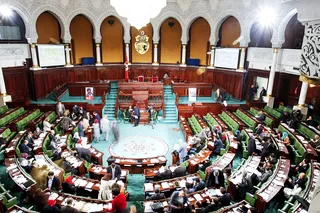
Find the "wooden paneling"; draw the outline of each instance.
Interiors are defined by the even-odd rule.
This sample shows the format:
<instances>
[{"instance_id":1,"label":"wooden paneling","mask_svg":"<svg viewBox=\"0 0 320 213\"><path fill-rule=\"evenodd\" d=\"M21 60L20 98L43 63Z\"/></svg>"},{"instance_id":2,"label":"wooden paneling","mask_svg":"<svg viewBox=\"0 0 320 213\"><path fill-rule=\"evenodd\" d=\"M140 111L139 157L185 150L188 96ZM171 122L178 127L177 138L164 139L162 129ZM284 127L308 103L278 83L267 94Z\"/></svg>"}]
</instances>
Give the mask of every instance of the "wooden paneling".
<instances>
[{"instance_id":1,"label":"wooden paneling","mask_svg":"<svg viewBox=\"0 0 320 213\"><path fill-rule=\"evenodd\" d=\"M210 97L212 93L212 84L208 83L174 83L173 86L173 90L177 95L182 96L187 96L189 95L188 90L190 88L197 88L197 96L208 96Z\"/></svg>"},{"instance_id":2,"label":"wooden paneling","mask_svg":"<svg viewBox=\"0 0 320 213\"><path fill-rule=\"evenodd\" d=\"M12 100L15 101L25 100L29 98L28 77L28 69L26 65L22 67L3 68L3 72L6 88L7 94L11 95Z\"/></svg>"}]
</instances>

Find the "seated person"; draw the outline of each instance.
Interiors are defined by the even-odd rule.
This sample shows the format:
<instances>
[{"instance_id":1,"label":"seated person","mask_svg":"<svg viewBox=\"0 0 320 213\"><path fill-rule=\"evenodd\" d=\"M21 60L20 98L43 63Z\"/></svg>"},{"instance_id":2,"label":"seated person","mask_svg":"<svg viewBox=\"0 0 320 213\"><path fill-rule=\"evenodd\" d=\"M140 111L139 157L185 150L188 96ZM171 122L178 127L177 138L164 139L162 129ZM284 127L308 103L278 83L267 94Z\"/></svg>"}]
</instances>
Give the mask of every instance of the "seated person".
<instances>
[{"instance_id":1,"label":"seated person","mask_svg":"<svg viewBox=\"0 0 320 213\"><path fill-rule=\"evenodd\" d=\"M62 183L62 189L64 193L75 194L77 189L76 188L72 180L73 178L72 176L68 176L65 181L65 182Z\"/></svg>"},{"instance_id":2,"label":"seated person","mask_svg":"<svg viewBox=\"0 0 320 213\"><path fill-rule=\"evenodd\" d=\"M20 143L19 148L20 152L22 153L26 153L30 155L32 153L32 149L28 146L28 140L24 140L24 141Z\"/></svg>"},{"instance_id":3,"label":"seated person","mask_svg":"<svg viewBox=\"0 0 320 213\"><path fill-rule=\"evenodd\" d=\"M249 135L248 145L247 149L248 151L248 155L251 156L252 156L252 155L257 153L256 144L254 136L252 135L253 134Z\"/></svg>"},{"instance_id":4,"label":"seated person","mask_svg":"<svg viewBox=\"0 0 320 213\"><path fill-rule=\"evenodd\" d=\"M53 150L53 155L52 160L55 161L62 159L61 158L61 154L62 150L59 146L54 152Z\"/></svg>"},{"instance_id":5,"label":"seated person","mask_svg":"<svg viewBox=\"0 0 320 213\"><path fill-rule=\"evenodd\" d=\"M46 118L43 122L43 131L45 132L49 132L50 131L52 126L49 122L49 118Z\"/></svg>"},{"instance_id":6,"label":"seated person","mask_svg":"<svg viewBox=\"0 0 320 213\"><path fill-rule=\"evenodd\" d=\"M263 132L264 128L264 125L260 124L259 123L255 129L255 133L258 135L259 135Z\"/></svg>"},{"instance_id":7,"label":"seated person","mask_svg":"<svg viewBox=\"0 0 320 213\"><path fill-rule=\"evenodd\" d=\"M205 187L205 182L200 179L201 178L196 178L194 185L194 191L199 191L204 189Z\"/></svg>"},{"instance_id":8,"label":"seated person","mask_svg":"<svg viewBox=\"0 0 320 213\"><path fill-rule=\"evenodd\" d=\"M159 172L158 175L162 180L169 179L173 178L172 177L172 172L171 171L168 167L164 167L164 171L163 172Z\"/></svg>"},{"instance_id":9,"label":"seated person","mask_svg":"<svg viewBox=\"0 0 320 213\"><path fill-rule=\"evenodd\" d=\"M1 147L5 147L6 145L6 140L7 139L3 138L2 134L0 134L0 145Z\"/></svg>"},{"instance_id":10,"label":"seated person","mask_svg":"<svg viewBox=\"0 0 320 213\"><path fill-rule=\"evenodd\" d=\"M266 156L265 163L270 163L271 165L275 165L277 162L277 158L276 160L275 155L276 154L272 153L267 157Z\"/></svg>"},{"instance_id":11,"label":"seated person","mask_svg":"<svg viewBox=\"0 0 320 213\"><path fill-rule=\"evenodd\" d=\"M220 186L224 187L224 180L225 182L224 176L222 171L218 170L214 170L210 172L207 179L206 183L207 187L222 187Z\"/></svg>"},{"instance_id":12,"label":"seated person","mask_svg":"<svg viewBox=\"0 0 320 213\"><path fill-rule=\"evenodd\" d=\"M28 160L27 157L28 159L28 155L27 153L23 153L21 156L21 158L19 159L21 167L22 167L29 175L33 167L32 165L32 161L33 159Z\"/></svg>"},{"instance_id":13,"label":"seated person","mask_svg":"<svg viewBox=\"0 0 320 213\"><path fill-rule=\"evenodd\" d=\"M289 136L287 132L283 132L282 137L281 139L284 144L284 145L289 146L291 144Z\"/></svg>"},{"instance_id":14,"label":"seated person","mask_svg":"<svg viewBox=\"0 0 320 213\"><path fill-rule=\"evenodd\" d=\"M205 169L211 165L211 161L207 159L202 163L204 164L198 164L198 170L200 170L204 172L207 170Z\"/></svg>"},{"instance_id":15,"label":"seated person","mask_svg":"<svg viewBox=\"0 0 320 213\"><path fill-rule=\"evenodd\" d=\"M230 205L231 200L231 196L230 193L227 193L225 188L224 187L220 187L220 191L222 195L218 198L218 200L221 205L221 207L227 206Z\"/></svg>"},{"instance_id":16,"label":"seated person","mask_svg":"<svg viewBox=\"0 0 320 213\"><path fill-rule=\"evenodd\" d=\"M217 197L214 197L210 200L206 202L208 202L208 206L205 209L205 213L213 212L216 211L221 208L221 205L218 198Z\"/></svg>"},{"instance_id":17,"label":"seated person","mask_svg":"<svg viewBox=\"0 0 320 213\"><path fill-rule=\"evenodd\" d=\"M77 169L72 167L72 166L67 160L66 162L66 157L64 156L62 157L62 161L61 168L66 172L64 173L68 173L72 172L70 173L77 175Z\"/></svg>"},{"instance_id":18,"label":"seated person","mask_svg":"<svg viewBox=\"0 0 320 213\"><path fill-rule=\"evenodd\" d=\"M225 147L220 138L214 137L214 149L213 153L218 155L220 154L220 150L223 148L225 148Z\"/></svg>"},{"instance_id":19,"label":"seated person","mask_svg":"<svg viewBox=\"0 0 320 213\"><path fill-rule=\"evenodd\" d=\"M313 139L311 139L310 143L313 148L318 149L320 148L320 136L319 135L315 135Z\"/></svg>"},{"instance_id":20,"label":"seated person","mask_svg":"<svg viewBox=\"0 0 320 213\"><path fill-rule=\"evenodd\" d=\"M73 149L75 154L76 152L78 156L78 157L88 162L91 162L91 153L89 149L81 147L77 147Z\"/></svg>"},{"instance_id":21,"label":"seated person","mask_svg":"<svg viewBox=\"0 0 320 213\"><path fill-rule=\"evenodd\" d=\"M38 139L39 138L41 133L42 133L41 129L38 127L37 127L33 134L33 138L36 139Z\"/></svg>"},{"instance_id":22,"label":"seated person","mask_svg":"<svg viewBox=\"0 0 320 213\"><path fill-rule=\"evenodd\" d=\"M264 122L266 118L266 116L264 112L262 110L261 112L260 110L259 115L255 116L257 119L258 120L262 122Z\"/></svg>"},{"instance_id":23,"label":"seated person","mask_svg":"<svg viewBox=\"0 0 320 213\"><path fill-rule=\"evenodd\" d=\"M284 194L287 199L291 196L296 195L298 195L305 187L305 183L306 185L307 180L305 176L305 173L300 173L297 180L295 181L293 181L290 177L286 183L287 187L284 188Z\"/></svg>"},{"instance_id":24,"label":"seated person","mask_svg":"<svg viewBox=\"0 0 320 213\"><path fill-rule=\"evenodd\" d=\"M48 204L44 207L42 212L45 213L59 213L61 212L59 207L56 204L56 200L48 200Z\"/></svg>"},{"instance_id":25,"label":"seated person","mask_svg":"<svg viewBox=\"0 0 320 213\"><path fill-rule=\"evenodd\" d=\"M276 139L281 140L282 136L282 134L280 130L278 129L276 129L275 132L275 134L271 135Z\"/></svg>"},{"instance_id":26,"label":"seated person","mask_svg":"<svg viewBox=\"0 0 320 213\"><path fill-rule=\"evenodd\" d=\"M186 182L186 187L187 191L186 192L187 194L191 194L191 193L195 192L195 188L193 187L193 183L191 182Z\"/></svg>"},{"instance_id":27,"label":"seated person","mask_svg":"<svg viewBox=\"0 0 320 213\"><path fill-rule=\"evenodd\" d=\"M266 167L264 171L261 176L258 176L258 181L262 183L266 182L268 179L272 174L272 168L270 167Z\"/></svg>"},{"instance_id":28,"label":"seated person","mask_svg":"<svg viewBox=\"0 0 320 213\"><path fill-rule=\"evenodd\" d=\"M186 172L186 167L182 166L178 163L177 165L179 166L174 170L172 174L172 178L175 178L185 176L187 171Z\"/></svg>"},{"instance_id":29,"label":"seated person","mask_svg":"<svg viewBox=\"0 0 320 213\"><path fill-rule=\"evenodd\" d=\"M55 139L55 131L54 130L50 130L50 134L48 136L50 141L55 141L56 137Z\"/></svg>"},{"instance_id":30,"label":"seated person","mask_svg":"<svg viewBox=\"0 0 320 213\"><path fill-rule=\"evenodd\" d=\"M29 131L27 137L24 139L28 141L28 144L27 145L32 149L34 145L34 141L32 135L32 133L33 132Z\"/></svg>"},{"instance_id":31,"label":"seated person","mask_svg":"<svg viewBox=\"0 0 320 213\"><path fill-rule=\"evenodd\" d=\"M235 139L239 142L243 141L242 140L242 136L240 131L238 130L236 130L235 134L236 132L235 137Z\"/></svg>"},{"instance_id":32,"label":"seated person","mask_svg":"<svg viewBox=\"0 0 320 213\"><path fill-rule=\"evenodd\" d=\"M250 192L251 193L253 189L253 183L252 185L251 175L250 175L245 171L243 171L243 177L241 181L242 182L238 184L238 192L239 198L240 200L244 199L247 192Z\"/></svg>"},{"instance_id":33,"label":"seated person","mask_svg":"<svg viewBox=\"0 0 320 213\"><path fill-rule=\"evenodd\" d=\"M292 176L294 176L301 173L306 173L309 168L310 160L309 158L304 158L302 162L297 165L291 165L290 174Z\"/></svg>"},{"instance_id":34,"label":"seated person","mask_svg":"<svg viewBox=\"0 0 320 213\"><path fill-rule=\"evenodd\" d=\"M149 197L148 200L158 200L165 199L166 198L164 194L160 192L160 189L158 188L155 189L155 194Z\"/></svg>"}]
</instances>

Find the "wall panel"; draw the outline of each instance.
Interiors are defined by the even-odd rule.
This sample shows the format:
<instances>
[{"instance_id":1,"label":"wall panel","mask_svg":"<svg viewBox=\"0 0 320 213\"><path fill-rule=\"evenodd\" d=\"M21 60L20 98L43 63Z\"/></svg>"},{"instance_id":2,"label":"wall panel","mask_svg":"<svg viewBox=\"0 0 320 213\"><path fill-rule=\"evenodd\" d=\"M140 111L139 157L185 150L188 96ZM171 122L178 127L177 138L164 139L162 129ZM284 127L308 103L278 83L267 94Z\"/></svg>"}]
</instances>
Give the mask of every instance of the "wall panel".
<instances>
[{"instance_id":1,"label":"wall panel","mask_svg":"<svg viewBox=\"0 0 320 213\"><path fill-rule=\"evenodd\" d=\"M43 12L38 18L36 24L36 28L38 36L38 38L37 43L42 44L47 44L50 42L50 38L52 38L60 42L60 28L58 20L50 13L48 12Z\"/></svg>"},{"instance_id":2,"label":"wall panel","mask_svg":"<svg viewBox=\"0 0 320 213\"><path fill-rule=\"evenodd\" d=\"M221 46L224 47L238 47L241 45L238 43L235 45L233 45L233 42L240 37L241 30L239 21L235 18L231 16L232 17L227 18L221 26Z\"/></svg>"}]
</instances>

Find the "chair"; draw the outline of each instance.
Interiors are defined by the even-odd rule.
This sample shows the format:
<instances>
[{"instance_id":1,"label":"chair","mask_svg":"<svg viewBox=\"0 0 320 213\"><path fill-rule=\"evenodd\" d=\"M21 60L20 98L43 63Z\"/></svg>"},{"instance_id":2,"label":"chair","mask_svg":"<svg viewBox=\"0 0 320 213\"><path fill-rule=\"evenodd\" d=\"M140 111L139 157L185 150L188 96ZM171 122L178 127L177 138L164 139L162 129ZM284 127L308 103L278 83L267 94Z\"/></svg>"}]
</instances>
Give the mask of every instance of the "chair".
<instances>
[{"instance_id":1,"label":"chair","mask_svg":"<svg viewBox=\"0 0 320 213\"><path fill-rule=\"evenodd\" d=\"M152 83L157 83L158 81L158 77L154 77L156 76L152 77Z\"/></svg>"},{"instance_id":2,"label":"chair","mask_svg":"<svg viewBox=\"0 0 320 213\"><path fill-rule=\"evenodd\" d=\"M138 76L138 82L144 82L144 76Z\"/></svg>"}]
</instances>

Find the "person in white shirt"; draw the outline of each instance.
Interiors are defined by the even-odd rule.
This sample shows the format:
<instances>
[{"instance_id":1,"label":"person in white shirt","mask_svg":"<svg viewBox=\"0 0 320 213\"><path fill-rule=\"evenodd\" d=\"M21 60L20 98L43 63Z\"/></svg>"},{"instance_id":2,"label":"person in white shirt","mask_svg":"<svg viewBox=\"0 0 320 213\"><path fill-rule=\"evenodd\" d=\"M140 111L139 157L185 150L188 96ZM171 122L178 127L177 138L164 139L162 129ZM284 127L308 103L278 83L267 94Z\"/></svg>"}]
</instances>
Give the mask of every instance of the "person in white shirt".
<instances>
[{"instance_id":1,"label":"person in white shirt","mask_svg":"<svg viewBox=\"0 0 320 213\"><path fill-rule=\"evenodd\" d=\"M46 118L43 122L43 131L46 132L50 131L51 130L51 126L52 126L49 122L49 118Z\"/></svg>"},{"instance_id":2,"label":"person in white shirt","mask_svg":"<svg viewBox=\"0 0 320 213\"><path fill-rule=\"evenodd\" d=\"M56 112L59 117L63 116L65 112L65 107L61 102L58 102L57 106L56 104Z\"/></svg>"},{"instance_id":3,"label":"person in white shirt","mask_svg":"<svg viewBox=\"0 0 320 213\"><path fill-rule=\"evenodd\" d=\"M108 115L104 115L100 122L101 122L101 126L100 127L103 135L104 135L106 142L108 142L109 135L110 129L110 121L107 116Z\"/></svg>"},{"instance_id":4,"label":"person in white shirt","mask_svg":"<svg viewBox=\"0 0 320 213\"><path fill-rule=\"evenodd\" d=\"M179 146L176 150L179 154L180 163L184 162L186 160L187 152L187 146L186 142L185 142L181 139L179 139Z\"/></svg>"}]
</instances>

